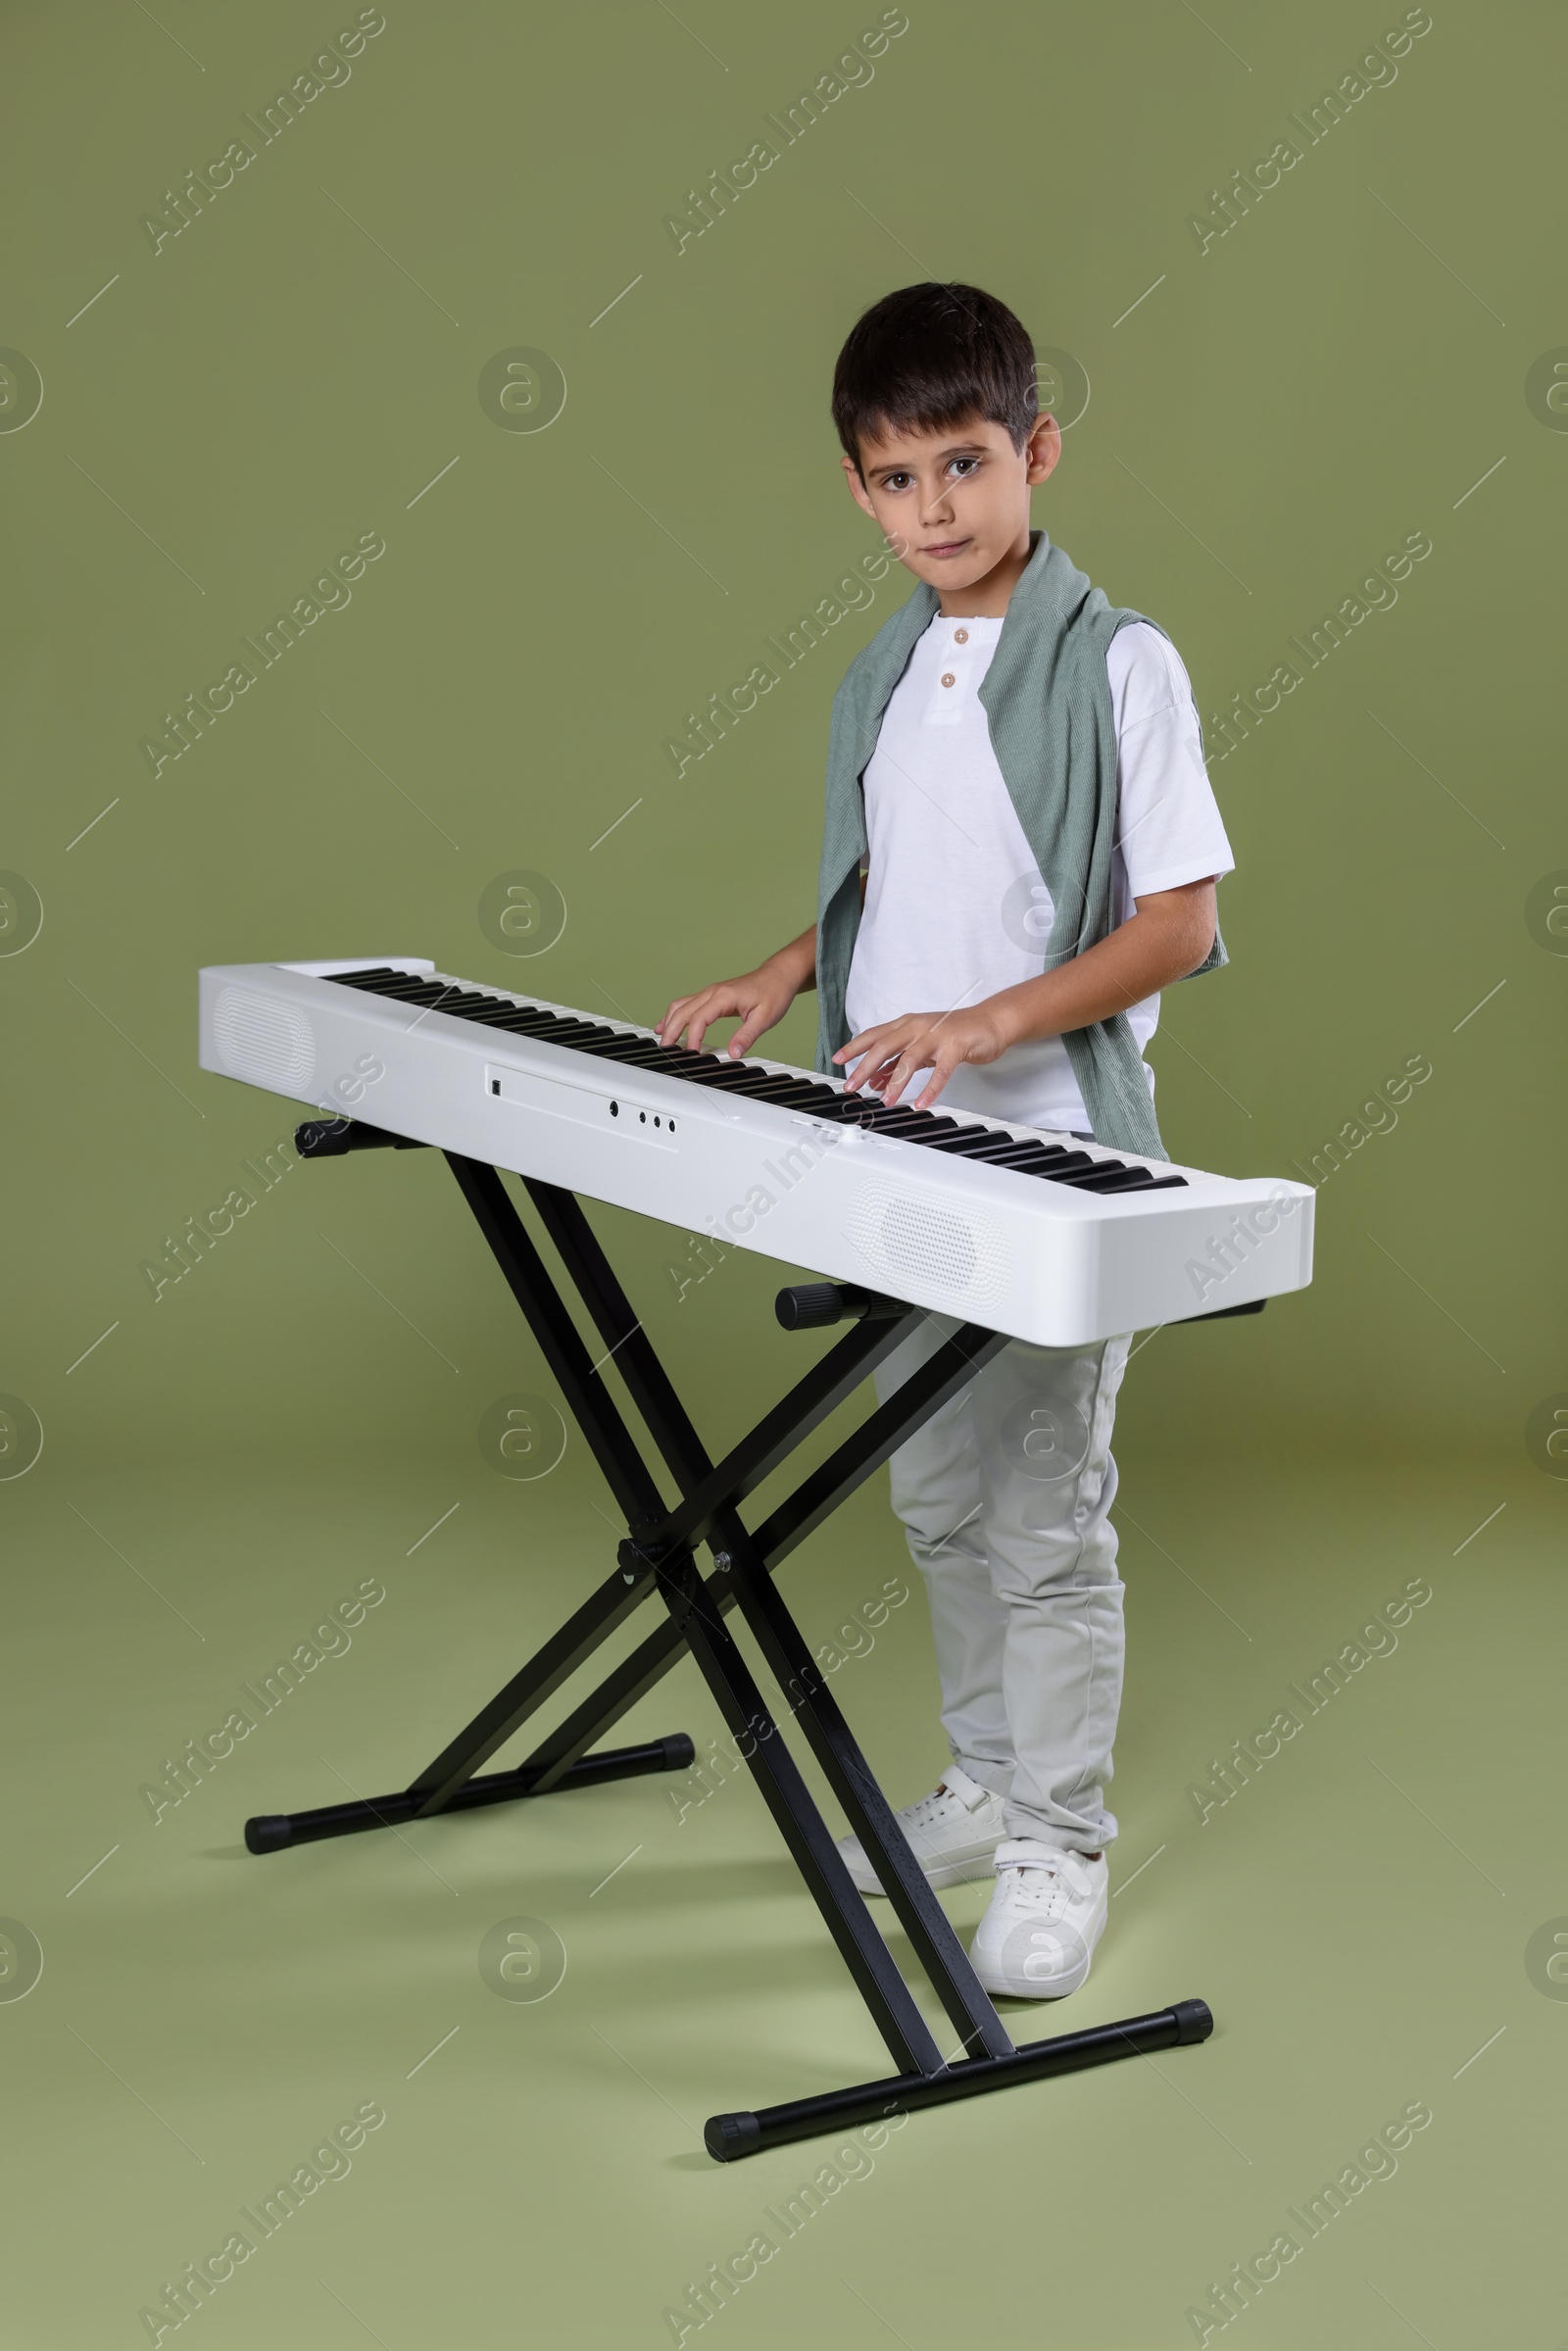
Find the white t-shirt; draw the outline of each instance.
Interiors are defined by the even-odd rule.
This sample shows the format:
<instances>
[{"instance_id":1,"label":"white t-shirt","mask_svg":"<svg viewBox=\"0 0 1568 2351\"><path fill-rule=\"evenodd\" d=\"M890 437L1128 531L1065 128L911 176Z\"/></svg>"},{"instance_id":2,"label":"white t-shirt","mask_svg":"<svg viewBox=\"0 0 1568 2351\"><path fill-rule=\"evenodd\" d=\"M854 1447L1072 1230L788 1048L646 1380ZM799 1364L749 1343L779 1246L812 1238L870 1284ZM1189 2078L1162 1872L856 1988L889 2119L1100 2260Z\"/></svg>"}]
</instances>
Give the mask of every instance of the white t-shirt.
<instances>
[{"instance_id":1,"label":"white t-shirt","mask_svg":"<svg viewBox=\"0 0 1568 2351\"><path fill-rule=\"evenodd\" d=\"M1041 973L1053 922L1053 904L998 765L978 693L1000 637L1003 619L937 616L917 642L883 715L877 746L862 779L870 864L864 906L848 980L845 1011L852 1035L902 1014L966 1007ZM1112 869L1112 925L1128 919L1137 898L1233 870L1234 860L1202 760L1198 719L1185 668L1165 636L1146 624L1128 622L1113 637L1106 658L1118 757L1118 818ZM1091 1123L1059 1036L1017 1044L988 1065L962 1064L950 1078L940 1104L1050 1130L1086 1132ZM1127 1014L1141 1053L1158 1023L1158 993L1132 1006ZM923 1071L900 1099L912 1103L927 1079Z\"/></svg>"}]
</instances>

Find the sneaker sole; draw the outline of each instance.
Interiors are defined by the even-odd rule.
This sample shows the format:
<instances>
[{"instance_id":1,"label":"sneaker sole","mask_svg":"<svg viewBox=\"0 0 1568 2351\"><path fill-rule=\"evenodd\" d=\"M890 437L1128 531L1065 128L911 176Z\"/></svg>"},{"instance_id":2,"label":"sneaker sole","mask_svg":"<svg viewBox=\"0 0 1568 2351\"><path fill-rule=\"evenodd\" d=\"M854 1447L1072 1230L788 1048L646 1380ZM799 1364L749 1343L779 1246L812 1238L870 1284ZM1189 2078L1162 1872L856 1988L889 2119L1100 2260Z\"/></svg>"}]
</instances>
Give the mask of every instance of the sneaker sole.
<instances>
[{"instance_id":1,"label":"sneaker sole","mask_svg":"<svg viewBox=\"0 0 1568 2351\"><path fill-rule=\"evenodd\" d=\"M1087 1962L1070 1976L1047 1985L1037 1982L1028 1983L1001 1981L975 1961L976 1976L982 1986L992 1996L1037 2001L1066 1997L1080 1988L1091 1971Z\"/></svg>"},{"instance_id":2,"label":"sneaker sole","mask_svg":"<svg viewBox=\"0 0 1568 2351\"><path fill-rule=\"evenodd\" d=\"M1082 1963L1067 1975L1048 1984L1036 1980L1006 1980L1000 1970L991 1969L972 1949L970 1955L978 1981L990 1995L1029 2000L1054 1999L1068 1996L1081 1987L1091 1971L1094 1953L1104 1928L1105 1921L1102 1915Z\"/></svg>"}]
</instances>

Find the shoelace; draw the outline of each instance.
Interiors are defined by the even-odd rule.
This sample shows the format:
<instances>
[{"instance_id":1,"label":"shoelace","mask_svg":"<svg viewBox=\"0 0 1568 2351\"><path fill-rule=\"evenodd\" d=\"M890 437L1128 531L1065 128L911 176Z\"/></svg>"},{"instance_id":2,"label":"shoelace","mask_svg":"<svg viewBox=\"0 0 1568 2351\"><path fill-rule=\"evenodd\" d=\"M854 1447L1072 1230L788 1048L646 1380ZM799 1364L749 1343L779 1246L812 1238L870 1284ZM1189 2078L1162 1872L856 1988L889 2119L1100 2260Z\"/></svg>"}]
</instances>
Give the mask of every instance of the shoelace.
<instances>
[{"instance_id":1,"label":"shoelace","mask_svg":"<svg viewBox=\"0 0 1568 2351\"><path fill-rule=\"evenodd\" d=\"M1010 1865L1020 1880L1019 1891L1030 1898L1046 1918L1055 1918L1071 1907L1075 1900L1083 1898L1070 1881L1064 1868L1058 1863L1032 1862ZM1029 1884L1031 1878L1046 1882L1039 1886Z\"/></svg>"},{"instance_id":2,"label":"shoelace","mask_svg":"<svg viewBox=\"0 0 1568 2351\"><path fill-rule=\"evenodd\" d=\"M949 1807L955 1807L961 1811L967 1810L961 1797L944 1785L909 1807L905 1817L909 1826L923 1828L932 1825L944 1816Z\"/></svg>"}]
</instances>

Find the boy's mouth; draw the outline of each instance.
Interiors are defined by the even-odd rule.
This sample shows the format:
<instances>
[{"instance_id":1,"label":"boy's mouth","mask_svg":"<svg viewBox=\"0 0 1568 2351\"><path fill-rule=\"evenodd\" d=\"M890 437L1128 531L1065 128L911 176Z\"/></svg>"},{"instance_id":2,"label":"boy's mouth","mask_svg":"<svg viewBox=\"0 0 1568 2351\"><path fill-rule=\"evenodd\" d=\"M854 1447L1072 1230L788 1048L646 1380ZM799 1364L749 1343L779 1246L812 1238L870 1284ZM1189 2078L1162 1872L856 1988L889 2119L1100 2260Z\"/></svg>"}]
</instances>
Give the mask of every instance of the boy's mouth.
<instances>
[{"instance_id":1,"label":"boy's mouth","mask_svg":"<svg viewBox=\"0 0 1568 2351\"><path fill-rule=\"evenodd\" d=\"M970 543L969 539L965 538L955 541L938 543L921 548L921 552L928 557L940 560L951 558L962 553Z\"/></svg>"}]
</instances>

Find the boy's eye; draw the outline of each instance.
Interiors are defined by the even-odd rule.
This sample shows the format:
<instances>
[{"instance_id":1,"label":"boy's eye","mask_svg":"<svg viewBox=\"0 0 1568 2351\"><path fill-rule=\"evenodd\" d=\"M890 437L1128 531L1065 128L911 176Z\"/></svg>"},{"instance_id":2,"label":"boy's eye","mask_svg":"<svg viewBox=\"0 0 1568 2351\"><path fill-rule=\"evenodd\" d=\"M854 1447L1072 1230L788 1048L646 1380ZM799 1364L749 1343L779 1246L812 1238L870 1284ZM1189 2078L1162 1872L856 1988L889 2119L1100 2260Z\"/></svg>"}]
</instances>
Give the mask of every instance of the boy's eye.
<instances>
[{"instance_id":1,"label":"boy's eye","mask_svg":"<svg viewBox=\"0 0 1568 2351\"><path fill-rule=\"evenodd\" d=\"M974 457L961 457L951 461L950 469L958 479L968 479L973 470L978 469L981 461ZM889 472L882 479L882 487L889 491L901 491L911 484L913 477L906 471Z\"/></svg>"}]
</instances>

